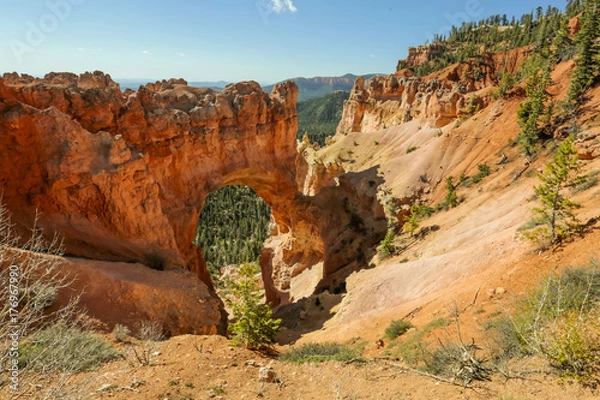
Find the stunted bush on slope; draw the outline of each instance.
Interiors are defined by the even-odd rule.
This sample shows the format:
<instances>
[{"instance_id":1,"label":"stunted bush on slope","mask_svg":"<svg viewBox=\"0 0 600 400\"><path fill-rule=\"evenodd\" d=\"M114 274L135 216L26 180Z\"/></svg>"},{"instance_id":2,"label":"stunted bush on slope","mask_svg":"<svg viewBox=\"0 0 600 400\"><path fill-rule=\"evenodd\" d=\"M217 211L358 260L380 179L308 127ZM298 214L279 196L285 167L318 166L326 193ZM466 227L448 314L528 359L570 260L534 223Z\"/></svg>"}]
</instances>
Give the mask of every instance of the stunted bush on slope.
<instances>
[{"instance_id":1,"label":"stunted bush on slope","mask_svg":"<svg viewBox=\"0 0 600 400\"><path fill-rule=\"evenodd\" d=\"M396 253L396 247L394 243L395 237L395 233L393 228L389 228L384 239L381 243L378 250L379 258L382 260L390 257Z\"/></svg>"},{"instance_id":2,"label":"stunted bush on slope","mask_svg":"<svg viewBox=\"0 0 600 400\"><path fill-rule=\"evenodd\" d=\"M329 361L340 361L344 362L357 361L361 361L356 351L348 345L336 343L308 343L298 347L296 347L289 351L280 355L279 359L283 361L287 361L299 364L307 362L313 362L317 363Z\"/></svg>"},{"instance_id":3,"label":"stunted bush on slope","mask_svg":"<svg viewBox=\"0 0 600 400\"><path fill-rule=\"evenodd\" d=\"M143 320L138 323L136 336L138 341L130 345L126 352L126 359L132 366L137 364L145 366L152 365L154 361L153 359L158 347L158 342L164 340L163 328L161 322L155 321Z\"/></svg>"},{"instance_id":4,"label":"stunted bush on slope","mask_svg":"<svg viewBox=\"0 0 600 400\"><path fill-rule=\"evenodd\" d=\"M18 247L18 238L14 231L8 211L0 202L0 288L0 336L4 337L13 330L15 325L19 325L19 336L23 337L31 333L33 328L40 328L57 319L63 319L72 314L76 299L65 308L54 312L47 312L48 308L54 303L60 289L67 287L72 282L70 278L60 271L59 267L63 261L60 257L62 249L60 241L56 238L51 242L44 240L41 230L34 226L31 232L31 237L22 247Z\"/></svg>"},{"instance_id":5,"label":"stunted bush on slope","mask_svg":"<svg viewBox=\"0 0 600 400\"><path fill-rule=\"evenodd\" d=\"M390 324L385 331L385 337L391 340L393 340L405 333L410 329L414 327L413 324L408 321L400 320L393 320Z\"/></svg>"},{"instance_id":6,"label":"stunted bush on slope","mask_svg":"<svg viewBox=\"0 0 600 400\"><path fill-rule=\"evenodd\" d=\"M516 310L513 316L502 318L493 323L492 327L498 331L500 350L507 356L535 354L543 356L561 375L576 379L585 385L597 386L600 382L600 269L596 260L589 267L568 269L559 276L552 276L545 279L539 287L517 302Z\"/></svg>"},{"instance_id":7,"label":"stunted bush on slope","mask_svg":"<svg viewBox=\"0 0 600 400\"><path fill-rule=\"evenodd\" d=\"M99 336L78 326L69 325L67 321L61 320L41 330L36 331L25 340L22 346L19 362L22 369L27 367L35 371L55 371L63 373L73 373L96 368L104 361L117 357L117 351Z\"/></svg>"},{"instance_id":8,"label":"stunted bush on slope","mask_svg":"<svg viewBox=\"0 0 600 400\"><path fill-rule=\"evenodd\" d=\"M0 398L4 398L5 394L27 398L81 398L86 388L82 381L75 385L69 384L69 377L75 372L96 367L102 362L116 356L116 352L102 339L88 330L83 313L77 310L78 297L74 296L68 303L60 307L54 305L60 290L68 287L75 279L60 269L63 262L61 242L56 236L50 241L45 240L42 232L34 223L29 240L22 245L14 231L8 211L0 202L0 336L10 340L2 340L0 346Z\"/></svg>"}]
</instances>

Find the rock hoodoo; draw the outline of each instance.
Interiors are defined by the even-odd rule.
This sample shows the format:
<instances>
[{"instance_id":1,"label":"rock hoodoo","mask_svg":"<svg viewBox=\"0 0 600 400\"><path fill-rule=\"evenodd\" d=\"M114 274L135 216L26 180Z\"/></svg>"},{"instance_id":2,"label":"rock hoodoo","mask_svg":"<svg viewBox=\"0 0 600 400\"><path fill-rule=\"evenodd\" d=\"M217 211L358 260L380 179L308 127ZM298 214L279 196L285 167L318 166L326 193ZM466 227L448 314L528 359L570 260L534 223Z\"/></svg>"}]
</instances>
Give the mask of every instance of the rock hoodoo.
<instances>
[{"instance_id":1,"label":"rock hoodoo","mask_svg":"<svg viewBox=\"0 0 600 400\"><path fill-rule=\"evenodd\" d=\"M502 72L515 73L529 50L525 48L497 53L487 53L423 77L416 77L409 68L418 65L429 62L442 48L431 45L417 49L409 49L409 57L399 62L400 69L394 74L387 76L376 76L367 81L361 77L357 78L349 99L345 104L341 121L337 129L337 133L359 132L370 132L396 126L417 118L424 126L441 127L475 110L485 108L491 102L489 89L498 85L498 78Z\"/></svg>"},{"instance_id":2,"label":"rock hoodoo","mask_svg":"<svg viewBox=\"0 0 600 400\"><path fill-rule=\"evenodd\" d=\"M401 70L408 67L412 67L421 65L427 63L431 61L437 56L443 53L445 49L444 45L440 43L434 43L430 44L416 47L408 47L408 54L407 58L403 60L399 60L397 67L397 70Z\"/></svg>"},{"instance_id":3,"label":"rock hoodoo","mask_svg":"<svg viewBox=\"0 0 600 400\"><path fill-rule=\"evenodd\" d=\"M379 241L386 225L373 187L376 171L360 174L345 174L334 167L329 174L339 176L337 180L322 172L320 177L326 184L312 183L320 190L305 194L306 179L316 179L307 172L314 170L297 150L296 84L290 82L275 86L271 94L266 94L255 81L228 85L222 92L188 86L184 80L169 80L143 86L136 92L122 90L108 75L97 72L78 76L70 73L49 74L43 79L6 73L0 80L0 179L3 189L2 200L11 212L19 230L23 231L32 226L36 213L41 216L37 224L47 232L58 232L64 237L67 254L97 260L125 263L140 263L157 270L188 270L194 272L216 298L200 249L192 244L198 219L207 195L225 185L240 184L250 186L271 208L280 233L263 254L263 273L268 298L275 303L287 302L291 278L316 265L322 270L319 286L325 289L337 284L349 270L359 268L366 260L356 255ZM173 332L198 331L179 320L172 328ZM204 321L210 325L218 325L219 321ZM209 332L211 327L198 330Z\"/></svg>"}]
</instances>

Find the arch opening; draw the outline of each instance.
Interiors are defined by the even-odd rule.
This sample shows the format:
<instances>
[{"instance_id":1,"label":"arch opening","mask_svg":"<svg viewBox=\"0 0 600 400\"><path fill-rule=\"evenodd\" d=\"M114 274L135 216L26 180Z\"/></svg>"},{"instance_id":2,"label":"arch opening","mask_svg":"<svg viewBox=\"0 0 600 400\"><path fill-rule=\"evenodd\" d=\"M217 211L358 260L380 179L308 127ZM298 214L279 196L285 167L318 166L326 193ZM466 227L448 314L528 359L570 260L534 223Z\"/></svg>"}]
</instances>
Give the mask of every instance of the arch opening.
<instances>
[{"instance_id":1,"label":"arch opening","mask_svg":"<svg viewBox=\"0 0 600 400\"><path fill-rule=\"evenodd\" d=\"M260 257L260 250L269 234L269 225L272 220L271 208L264 201L252 188L242 185L230 185L210 193L207 197L198 222L194 243L202 249L208 271L214 284L218 287L223 268L232 265L237 265L248 262L258 262Z\"/></svg>"}]
</instances>

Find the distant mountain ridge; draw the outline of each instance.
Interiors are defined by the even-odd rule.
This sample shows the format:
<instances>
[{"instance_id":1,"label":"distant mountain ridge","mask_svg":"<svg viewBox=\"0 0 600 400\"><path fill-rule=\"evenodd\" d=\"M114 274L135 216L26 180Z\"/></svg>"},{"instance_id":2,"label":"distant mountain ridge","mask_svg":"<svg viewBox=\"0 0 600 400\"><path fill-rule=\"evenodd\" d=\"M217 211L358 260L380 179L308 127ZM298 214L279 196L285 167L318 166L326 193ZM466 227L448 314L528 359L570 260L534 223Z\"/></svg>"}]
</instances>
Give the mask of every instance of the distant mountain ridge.
<instances>
[{"instance_id":1,"label":"distant mountain ridge","mask_svg":"<svg viewBox=\"0 0 600 400\"><path fill-rule=\"evenodd\" d=\"M137 78L133 79L114 79L120 86L122 90L129 89L136 90L141 86L145 85L148 83L153 83L161 80L144 79ZM222 90L229 84L233 82L221 81L189 81L188 84L195 87L205 87L217 90Z\"/></svg>"},{"instance_id":2,"label":"distant mountain ridge","mask_svg":"<svg viewBox=\"0 0 600 400\"><path fill-rule=\"evenodd\" d=\"M342 76L336 77L317 77L309 78L299 77L288 79L295 82L299 89L298 101L303 101L328 95L336 91L341 91L350 92L358 75L349 73ZM274 85L263 86L265 91L270 92ZM367 79L380 74L368 74L363 76Z\"/></svg>"},{"instance_id":3,"label":"distant mountain ridge","mask_svg":"<svg viewBox=\"0 0 600 400\"><path fill-rule=\"evenodd\" d=\"M288 81L294 81L297 85L299 89L298 101L304 101L325 96L337 91L351 92L355 81L360 76L349 73L342 76L334 77L311 77L313 78L298 77L285 80L276 84ZM115 79L116 82L120 84L122 90L128 89L137 90L140 86L155 82L158 80L135 78L133 79ZM211 88L219 91L223 89L232 82L222 81L188 81L190 86ZM275 84L269 85L261 85L266 92L271 92ZM368 79L374 76L386 74L374 74L361 75Z\"/></svg>"}]
</instances>

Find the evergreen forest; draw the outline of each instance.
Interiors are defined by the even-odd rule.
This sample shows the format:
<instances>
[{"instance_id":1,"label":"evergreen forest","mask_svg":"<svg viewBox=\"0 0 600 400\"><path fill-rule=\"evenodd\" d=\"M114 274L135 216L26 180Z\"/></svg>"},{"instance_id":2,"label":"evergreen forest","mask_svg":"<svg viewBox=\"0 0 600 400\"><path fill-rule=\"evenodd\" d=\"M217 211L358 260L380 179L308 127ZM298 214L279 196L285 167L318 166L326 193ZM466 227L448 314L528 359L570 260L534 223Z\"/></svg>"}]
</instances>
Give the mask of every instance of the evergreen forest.
<instances>
[{"instance_id":1,"label":"evergreen forest","mask_svg":"<svg viewBox=\"0 0 600 400\"><path fill-rule=\"evenodd\" d=\"M208 196L201 214L194 243L202 248L209 271L214 280L219 277L220 268L226 265L257 261L262 246L267 237L268 229L271 213L270 209L265 203L251 188L244 186L226 186Z\"/></svg>"},{"instance_id":2,"label":"evergreen forest","mask_svg":"<svg viewBox=\"0 0 600 400\"><path fill-rule=\"evenodd\" d=\"M576 48L566 35L568 20L583 11L585 2L580 0L569 0L564 12L555 7L549 6L545 9L539 6L531 12L523 15L519 18L513 16L509 18L506 14L491 16L476 22L465 22L459 27L453 26L448 34L442 34L434 35L432 43L427 45L437 46L437 51L430 63L411 68L417 76L424 76L456 63L465 61L482 53L504 51L532 45L536 51L560 42L560 48L556 55L561 60L572 59L576 53ZM399 69L407 66L399 63Z\"/></svg>"},{"instance_id":3,"label":"evergreen forest","mask_svg":"<svg viewBox=\"0 0 600 400\"><path fill-rule=\"evenodd\" d=\"M308 100L298 102L297 106L298 122L299 126L297 136L300 141L306 133L311 143L317 143L321 146L324 146L326 137L334 135L338 124L341 119L344 101L349 98L349 92L341 91L337 91L328 95Z\"/></svg>"}]
</instances>

